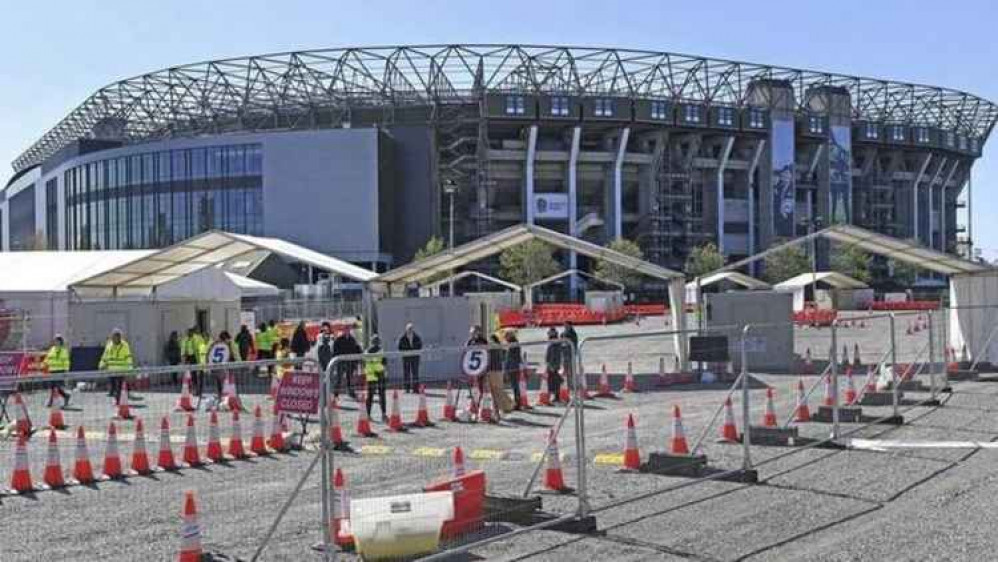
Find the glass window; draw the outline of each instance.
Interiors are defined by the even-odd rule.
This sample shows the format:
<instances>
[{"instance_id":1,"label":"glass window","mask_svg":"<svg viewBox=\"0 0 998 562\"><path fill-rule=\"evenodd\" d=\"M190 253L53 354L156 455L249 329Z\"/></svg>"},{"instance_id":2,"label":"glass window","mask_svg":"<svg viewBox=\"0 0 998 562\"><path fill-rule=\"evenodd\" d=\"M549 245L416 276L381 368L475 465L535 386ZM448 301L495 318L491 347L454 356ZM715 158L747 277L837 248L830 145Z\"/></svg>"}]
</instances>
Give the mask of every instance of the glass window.
<instances>
[{"instance_id":1,"label":"glass window","mask_svg":"<svg viewBox=\"0 0 998 562\"><path fill-rule=\"evenodd\" d=\"M663 120L667 119L667 103L663 101L651 101L651 118L657 120Z\"/></svg>"},{"instance_id":2,"label":"glass window","mask_svg":"<svg viewBox=\"0 0 998 562\"><path fill-rule=\"evenodd\" d=\"M248 157L248 169L247 171L249 175L262 175L262 147L259 145L250 145L247 151Z\"/></svg>"},{"instance_id":3,"label":"glass window","mask_svg":"<svg viewBox=\"0 0 998 562\"><path fill-rule=\"evenodd\" d=\"M809 116L808 123L808 129L810 133L815 134L819 134L824 132L824 124L823 120L821 116Z\"/></svg>"},{"instance_id":4,"label":"glass window","mask_svg":"<svg viewBox=\"0 0 998 562\"><path fill-rule=\"evenodd\" d=\"M223 168L222 161L224 149L217 147L211 147L207 149L207 178L218 178L223 176Z\"/></svg>"},{"instance_id":5,"label":"glass window","mask_svg":"<svg viewBox=\"0 0 998 562\"><path fill-rule=\"evenodd\" d=\"M594 114L598 117L614 117L614 105L611 99L600 98L595 100Z\"/></svg>"},{"instance_id":6,"label":"glass window","mask_svg":"<svg viewBox=\"0 0 998 562\"><path fill-rule=\"evenodd\" d=\"M895 125L891 127L891 140L900 142L905 140L905 134L904 127L899 125Z\"/></svg>"},{"instance_id":7,"label":"glass window","mask_svg":"<svg viewBox=\"0 0 998 562\"><path fill-rule=\"evenodd\" d=\"M228 147L228 159L229 163L227 176L240 177L246 175L245 156L245 146Z\"/></svg>"},{"instance_id":8,"label":"glass window","mask_svg":"<svg viewBox=\"0 0 998 562\"><path fill-rule=\"evenodd\" d=\"M506 96L505 103L505 113L508 115L525 115L525 100L523 96L515 95Z\"/></svg>"},{"instance_id":9,"label":"glass window","mask_svg":"<svg viewBox=\"0 0 998 562\"><path fill-rule=\"evenodd\" d=\"M953 147L955 144L955 134L951 131L945 131L945 142L948 147Z\"/></svg>"},{"instance_id":10,"label":"glass window","mask_svg":"<svg viewBox=\"0 0 998 562\"><path fill-rule=\"evenodd\" d=\"M922 143L930 143L930 136L928 128L924 127L920 127L917 129L916 136L917 142Z\"/></svg>"},{"instance_id":11,"label":"glass window","mask_svg":"<svg viewBox=\"0 0 998 562\"><path fill-rule=\"evenodd\" d=\"M58 217L58 178L54 177L46 181L46 221L45 225L46 231L46 246L48 250L57 250L59 246L58 239L58 232L59 228Z\"/></svg>"},{"instance_id":12,"label":"glass window","mask_svg":"<svg viewBox=\"0 0 998 562\"><path fill-rule=\"evenodd\" d=\"M962 135L960 136L959 137L959 149L962 150L968 150L968 139L966 136Z\"/></svg>"},{"instance_id":13,"label":"glass window","mask_svg":"<svg viewBox=\"0 0 998 562\"><path fill-rule=\"evenodd\" d=\"M875 140L879 138L879 128L875 124L871 123L866 123L864 126L864 134L865 138L871 140Z\"/></svg>"},{"instance_id":14,"label":"glass window","mask_svg":"<svg viewBox=\"0 0 998 562\"><path fill-rule=\"evenodd\" d=\"M205 177L206 173L206 149L202 148L195 148L188 151L188 156L190 164L190 173L189 177L193 179L201 179Z\"/></svg>"},{"instance_id":15,"label":"glass window","mask_svg":"<svg viewBox=\"0 0 998 562\"><path fill-rule=\"evenodd\" d=\"M718 124L722 126L733 126L734 122L734 109L729 107L720 107L718 110Z\"/></svg>"},{"instance_id":16,"label":"glass window","mask_svg":"<svg viewBox=\"0 0 998 562\"><path fill-rule=\"evenodd\" d=\"M570 114L569 98L566 96L555 96L551 98L551 114L554 116L569 116Z\"/></svg>"},{"instance_id":17,"label":"glass window","mask_svg":"<svg viewBox=\"0 0 998 562\"><path fill-rule=\"evenodd\" d=\"M702 119L701 110L703 109L698 105L687 104L683 106L684 108L684 121L688 123L700 123Z\"/></svg>"}]
</instances>

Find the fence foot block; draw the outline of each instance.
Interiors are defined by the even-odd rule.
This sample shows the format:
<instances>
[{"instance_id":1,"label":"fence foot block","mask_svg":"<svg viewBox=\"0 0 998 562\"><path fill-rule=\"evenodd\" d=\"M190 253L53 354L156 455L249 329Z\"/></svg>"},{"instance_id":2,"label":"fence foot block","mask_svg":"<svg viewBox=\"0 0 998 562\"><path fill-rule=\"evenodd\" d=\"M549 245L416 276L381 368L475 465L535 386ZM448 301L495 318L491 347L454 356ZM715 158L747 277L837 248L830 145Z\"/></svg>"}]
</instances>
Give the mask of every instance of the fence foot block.
<instances>
[{"instance_id":1,"label":"fence foot block","mask_svg":"<svg viewBox=\"0 0 998 562\"><path fill-rule=\"evenodd\" d=\"M927 392L931 390L930 387L926 386L921 380L904 380L899 383L899 388L901 391L918 392Z\"/></svg>"},{"instance_id":2,"label":"fence foot block","mask_svg":"<svg viewBox=\"0 0 998 562\"><path fill-rule=\"evenodd\" d=\"M701 474L707 467L707 457L703 455L675 455L667 453L652 452L649 456L648 461L640 466L641 472L663 475L682 476L695 476Z\"/></svg>"},{"instance_id":3,"label":"fence foot block","mask_svg":"<svg viewBox=\"0 0 998 562\"><path fill-rule=\"evenodd\" d=\"M868 391L863 396L859 404L861 406L889 406L893 404L893 393L889 391ZM900 402L903 395L899 392L898 398ZM904 387L902 383L902 391Z\"/></svg>"},{"instance_id":4,"label":"fence foot block","mask_svg":"<svg viewBox=\"0 0 998 562\"><path fill-rule=\"evenodd\" d=\"M854 406L839 406L839 421L845 423L859 423L862 418L862 408ZM831 423L833 419L833 408L829 406L820 406L816 415L812 415L812 421L816 421L826 423Z\"/></svg>"},{"instance_id":5,"label":"fence foot block","mask_svg":"<svg viewBox=\"0 0 998 562\"><path fill-rule=\"evenodd\" d=\"M501 522L523 525L529 525L534 520L535 514L542 510L542 500L540 496L522 497L517 497L486 495L484 508L486 521Z\"/></svg>"},{"instance_id":6,"label":"fence foot block","mask_svg":"<svg viewBox=\"0 0 998 562\"><path fill-rule=\"evenodd\" d=\"M578 517L546 528L552 530L571 534L586 535L594 535L598 534L598 527L595 516L590 515L583 517Z\"/></svg>"},{"instance_id":7,"label":"fence foot block","mask_svg":"<svg viewBox=\"0 0 998 562\"><path fill-rule=\"evenodd\" d=\"M977 371L959 369L959 370L948 372L948 379L952 381L969 381L973 382L979 380L979 375Z\"/></svg>"},{"instance_id":8,"label":"fence foot block","mask_svg":"<svg viewBox=\"0 0 998 562\"><path fill-rule=\"evenodd\" d=\"M901 415L894 415L884 418L878 418L874 420L872 419L869 421L876 421L877 424L884 425L895 425L899 426L904 424L904 417Z\"/></svg>"},{"instance_id":9,"label":"fence foot block","mask_svg":"<svg viewBox=\"0 0 998 562\"><path fill-rule=\"evenodd\" d=\"M751 444L755 444L769 446L789 446L795 444L798 440L798 427L780 427L750 426L749 436Z\"/></svg>"},{"instance_id":10,"label":"fence foot block","mask_svg":"<svg viewBox=\"0 0 998 562\"><path fill-rule=\"evenodd\" d=\"M940 400L936 399L931 399L920 402L920 405L925 406L941 406L942 404Z\"/></svg>"}]
</instances>

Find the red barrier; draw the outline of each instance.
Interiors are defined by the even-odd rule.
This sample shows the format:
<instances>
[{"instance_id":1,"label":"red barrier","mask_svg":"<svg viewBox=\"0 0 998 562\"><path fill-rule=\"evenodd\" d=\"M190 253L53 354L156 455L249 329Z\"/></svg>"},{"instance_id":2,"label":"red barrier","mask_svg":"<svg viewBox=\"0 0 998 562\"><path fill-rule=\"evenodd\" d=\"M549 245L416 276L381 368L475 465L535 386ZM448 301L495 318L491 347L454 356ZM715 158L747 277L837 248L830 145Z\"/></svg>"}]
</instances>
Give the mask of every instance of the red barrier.
<instances>
[{"instance_id":1,"label":"red barrier","mask_svg":"<svg viewBox=\"0 0 998 562\"><path fill-rule=\"evenodd\" d=\"M880 311L922 311L939 309L940 305L939 301L919 301L881 301L872 303L871 310Z\"/></svg>"},{"instance_id":2,"label":"red barrier","mask_svg":"<svg viewBox=\"0 0 998 562\"><path fill-rule=\"evenodd\" d=\"M632 304L624 306L625 313L632 316L652 316L665 315L667 311L665 304Z\"/></svg>"},{"instance_id":3,"label":"red barrier","mask_svg":"<svg viewBox=\"0 0 998 562\"><path fill-rule=\"evenodd\" d=\"M830 309L820 309L808 308L801 311L797 311L793 313L793 319L794 323L802 325L825 326L831 326L837 317L837 311Z\"/></svg>"}]
</instances>

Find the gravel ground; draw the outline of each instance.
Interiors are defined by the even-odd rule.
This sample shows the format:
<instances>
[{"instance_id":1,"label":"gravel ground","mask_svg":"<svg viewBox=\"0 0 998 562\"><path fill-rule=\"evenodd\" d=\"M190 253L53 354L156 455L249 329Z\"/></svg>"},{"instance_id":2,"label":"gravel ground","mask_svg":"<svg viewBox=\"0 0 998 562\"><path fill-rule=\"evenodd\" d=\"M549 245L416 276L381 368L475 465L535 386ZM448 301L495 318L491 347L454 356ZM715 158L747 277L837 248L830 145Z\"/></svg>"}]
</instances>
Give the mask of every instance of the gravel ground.
<instances>
[{"instance_id":1,"label":"gravel ground","mask_svg":"<svg viewBox=\"0 0 998 562\"><path fill-rule=\"evenodd\" d=\"M986 531L998 516L992 497L994 451L919 450L889 453L753 446L750 450L762 481L757 485L711 481L665 490L691 481L685 478L621 473L616 467L595 463L597 454L621 452L626 414L635 414L641 453L665 449L671 435L671 408L681 405L684 425L691 442L701 433L725 395L726 390L671 388L590 402L585 410L590 498L602 534L590 538L543 530L492 543L455 559L566 560L599 557L615 560L989 560L997 542ZM164 560L176 557L183 491L196 490L206 550L249 559L281 506L306 470L315 453L306 451L125 480L24 496L0 495L0 514L6 525L0 560ZM391 435L377 422L378 440L353 437L355 405L347 399L342 415L346 432L358 454L336 454L335 463L345 471L353 498L413 492L448 471L447 448L462 445L470 467L485 469L491 494L522 494L533 468L532 457L543 449L545 436L561 410L548 407L510 415L498 426L448 424ZM957 382L941 407L909 409L904 426L842 424L857 437L895 439L972 439L984 441L998 438L994 412L998 384ZM308 548L320 538L318 472L312 474L276 531L262 559L287 560L319 558ZM98 470L104 447L101 433L111 412L105 397L96 392L82 392L72 398L78 410L66 412L68 424L85 423L93 436L89 453ZM668 353L666 337L659 348L649 336L620 341L592 356L591 373L604 361L613 372L625 361ZM147 419L146 435L153 458L158 444L158 418L171 409L175 394L146 391L138 413ZM733 469L742 466L742 447L714 443L718 428L710 427L703 448L713 469ZM759 375L776 390L775 409L782 422L792 410L794 376ZM560 444L569 485L577 481L572 421L562 429ZM866 329L854 328L853 341L870 350L885 344L885 330L871 322ZM640 325L582 328L579 333L645 332L662 328L662 319L648 319ZM45 461L45 432L31 439L32 475L40 481ZM558 514L572 511L575 496L545 496L544 509ZM0 441L0 477L8 484L12 460L11 441ZM800 341L828 348L827 330L801 330ZM800 426L802 437L824 438L831 432L829 424L811 423ZM185 417L170 413L174 451L179 454ZM751 391L751 420L761 422L765 390ZM60 433L63 467L68 470L74 454L69 433ZM35 422L44 422L43 396L35 395L28 400ZM132 421L122 426L122 455L131 454ZM428 398L431 415L439 417L443 394L434 390ZM402 407L408 420L416 410L416 397L404 395ZM202 411L196 417L201 445L205 442L207 417ZM888 415L891 408L863 408L868 416ZM244 395L248 405L267 404L261 395ZM253 423L244 415L243 436L248 440ZM914 335L902 345L917 348L919 335ZM228 437L229 419L223 416L222 435ZM525 342L542 335L524 330ZM736 419L741 420L740 400L736 394ZM810 399L815 409L820 389ZM649 497L615 505L643 494Z\"/></svg>"}]
</instances>

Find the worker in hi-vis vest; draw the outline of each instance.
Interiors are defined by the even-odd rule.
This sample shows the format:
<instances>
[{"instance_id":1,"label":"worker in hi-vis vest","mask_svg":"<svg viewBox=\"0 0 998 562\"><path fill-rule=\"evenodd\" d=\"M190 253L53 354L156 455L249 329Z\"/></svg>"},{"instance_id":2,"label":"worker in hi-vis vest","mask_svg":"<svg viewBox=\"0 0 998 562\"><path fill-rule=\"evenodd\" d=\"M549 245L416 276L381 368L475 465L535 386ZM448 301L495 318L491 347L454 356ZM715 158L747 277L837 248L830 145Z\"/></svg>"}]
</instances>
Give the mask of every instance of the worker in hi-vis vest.
<instances>
[{"instance_id":1,"label":"worker in hi-vis vest","mask_svg":"<svg viewBox=\"0 0 998 562\"><path fill-rule=\"evenodd\" d=\"M56 334L52 345L45 356L44 363L50 375L60 376L70 371L70 358L69 351L65 345L64 339L61 334ZM55 395L59 394L63 400L63 408L68 406L70 395L65 389L65 379L59 379L51 381L51 390L46 407L51 407L54 400Z\"/></svg>"},{"instance_id":2,"label":"worker in hi-vis vest","mask_svg":"<svg viewBox=\"0 0 998 562\"><path fill-rule=\"evenodd\" d=\"M99 365L99 369L113 372L128 371L133 369L133 359L128 342L123 338L122 331L116 328L112 332L110 338L106 344ZM123 377L110 377L110 386L108 396L114 397L117 403L120 399Z\"/></svg>"},{"instance_id":3,"label":"worker in hi-vis vest","mask_svg":"<svg viewBox=\"0 0 998 562\"><path fill-rule=\"evenodd\" d=\"M370 419L373 402L373 396L376 391L379 395L379 399L383 422L387 422L386 405L386 386L385 357L379 357L369 358L364 360L364 372L367 383L368 389L366 400L366 409L368 417ZM371 344L366 351L367 354L378 354L382 352L380 338L377 334L371 335Z\"/></svg>"}]
</instances>

